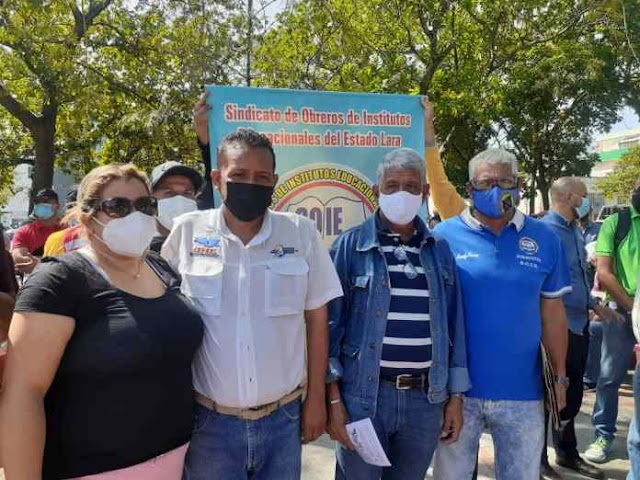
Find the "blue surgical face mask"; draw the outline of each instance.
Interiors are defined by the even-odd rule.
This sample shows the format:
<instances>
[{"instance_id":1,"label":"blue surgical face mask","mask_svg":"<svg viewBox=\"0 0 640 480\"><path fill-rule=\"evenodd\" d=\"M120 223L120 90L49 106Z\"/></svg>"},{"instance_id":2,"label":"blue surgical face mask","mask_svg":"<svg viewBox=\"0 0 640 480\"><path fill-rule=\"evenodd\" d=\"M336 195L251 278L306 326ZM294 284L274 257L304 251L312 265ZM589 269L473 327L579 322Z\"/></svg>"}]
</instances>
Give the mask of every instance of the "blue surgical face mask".
<instances>
[{"instance_id":1,"label":"blue surgical face mask","mask_svg":"<svg viewBox=\"0 0 640 480\"><path fill-rule=\"evenodd\" d=\"M583 196L581 205L579 207L575 207L576 212L579 220L580 219L581 219L588 215L590 210L590 203L588 198L584 197Z\"/></svg>"},{"instance_id":2,"label":"blue surgical face mask","mask_svg":"<svg viewBox=\"0 0 640 480\"><path fill-rule=\"evenodd\" d=\"M52 205L44 203L34 205L33 213L37 218L43 220L47 220L51 218L55 215L55 211Z\"/></svg>"},{"instance_id":3,"label":"blue surgical face mask","mask_svg":"<svg viewBox=\"0 0 640 480\"><path fill-rule=\"evenodd\" d=\"M481 191L473 189L472 194L473 207L481 213L488 217L496 219L504 216L516 208L519 201L518 189L503 189L496 185L490 189L485 191Z\"/></svg>"}]
</instances>

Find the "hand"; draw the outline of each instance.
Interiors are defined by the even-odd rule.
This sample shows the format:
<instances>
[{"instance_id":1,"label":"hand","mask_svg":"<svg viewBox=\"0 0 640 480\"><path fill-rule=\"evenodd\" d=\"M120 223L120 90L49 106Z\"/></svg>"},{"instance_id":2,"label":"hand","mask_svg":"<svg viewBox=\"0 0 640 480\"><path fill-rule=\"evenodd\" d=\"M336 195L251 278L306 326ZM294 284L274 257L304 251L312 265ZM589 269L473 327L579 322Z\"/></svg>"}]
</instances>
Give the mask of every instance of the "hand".
<instances>
[{"instance_id":1,"label":"hand","mask_svg":"<svg viewBox=\"0 0 640 480\"><path fill-rule=\"evenodd\" d=\"M347 411L342 402L336 403L338 404L329 405L329 413L328 418L327 431L332 439L342 444L346 448L352 451L354 450L354 446L350 440L347 432L346 425L349 421Z\"/></svg>"},{"instance_id":2,"label":"hand","mask_svg":"<svg viewBox=\"0 0 640 480\"><path fill-rule=\"evenodd\" d=\"M16 270L21 273L31 273L35 268L39 262L38 258L27 252L23 257L23 261L14 265Z\"/></svg>"},{"instance_id":3,"label":"hand","mask_svg":"<svg viewBox=\"0 0 640 480\"><path fill-rule=\"evenodd\" d=\"M596 321L598 320L603 321L613 322L621 324L625 323L626 320L625 317L618 312L612 309L605 307L601 305L597 305L593 310L597 314L597 318L593 320Z\"/></svg>"},{"instance_id":4,"label":"hand","mask_svg":"<svg viewBox=\"0 0 640 480\"><path fill-rule=\"evenodd\" d=\"M444 418L441 436L441 441L447 445L454 443L458 440L463 424L463 399L459 397L451 397L447 404L444 411Z\"/></svg>"},{"instance_id":5,"label":"hand","mask_svg":"<svg viewBox=\"0 0 640 480\"><path fill-rule=\"evenodd\" d=\"M327 419L327 414L323 396L308 396L303 405L302 418L302 443L308 443L314 441L324 433Z\"/></svg>"},{"instance_id":6,"label":"hand","mask_svg":"<svg viewBox=\"0 0 640 480\"><path fill-rule=\"evenodd\" d=\"M558 382L555 382L554 385L557 403L558 412L561 412L566 406L566 386Z\"/></svg>"},{"instance_id":7,"label":"hand","mask_svg":"<svg viewBox=\"0 0 640 480\"><path fill-rule=\"evenodd\" d=\"M424 116L425 120L427 120L431 122L433 122L435 116L434 113L434 108L433 104L429 101L427 96L422 96L421 99L421 103L424 109Z\"/></svg>"},{"instance_id":8,"label":"hand","mask_svg":"<svg viewBox=\"0 0 640 480\"><path fill-rule=\"evenodd\" d=\"M211 107L206 101L208 96L208 92L205 92L196 103L193 109L193 115L195 131L201 143L205 145L209 143L208 120L207 115Z\"/></svg>"},{"instance_id":9,"label":"hand","mask_svg":"<svg viewBox=\"0 0 640 480\"><path fill-rule=\"evenodd\" d=\"M435 146L435 139L434 116L435 118L433 104L431 104L426 96L421 96L421 103L424 109L424 124L425 146Z\"/></svg>"}]
</instances>

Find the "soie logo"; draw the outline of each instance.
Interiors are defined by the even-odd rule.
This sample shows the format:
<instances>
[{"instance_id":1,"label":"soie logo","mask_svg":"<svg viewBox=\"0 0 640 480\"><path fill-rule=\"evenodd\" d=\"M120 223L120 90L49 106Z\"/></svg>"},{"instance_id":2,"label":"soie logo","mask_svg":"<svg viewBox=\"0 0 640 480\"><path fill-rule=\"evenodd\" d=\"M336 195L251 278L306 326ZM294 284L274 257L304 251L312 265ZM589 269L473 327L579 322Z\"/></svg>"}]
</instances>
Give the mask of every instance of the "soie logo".
<instances>
[{"instance_id":1,"label":"soie logo","mask_svg":"<svg viewBox=\"0 0 640 480\"><path fill-rule=\"evenodd\" d=\"M273 208L277 211L293 212L304 216L313 221L323 237L325 245L329 246L338 236L351 227L361 224L377 208L377 201L368 179L358 171L343 165L326 163L308 165L294 170L281 179L274 191Z\"/></svg>"},{"instance_id":2,"label":"soie logo","mask_svg":"<svg viewBox=\"0 0 640 480\"><path fill-rule=\"evenodd\" d=\"M521 251L528 255L533 255L539 251L539 247L536 241L529 237L522 237L519 241L519 247Z\"/></svg>"}]
</instances>

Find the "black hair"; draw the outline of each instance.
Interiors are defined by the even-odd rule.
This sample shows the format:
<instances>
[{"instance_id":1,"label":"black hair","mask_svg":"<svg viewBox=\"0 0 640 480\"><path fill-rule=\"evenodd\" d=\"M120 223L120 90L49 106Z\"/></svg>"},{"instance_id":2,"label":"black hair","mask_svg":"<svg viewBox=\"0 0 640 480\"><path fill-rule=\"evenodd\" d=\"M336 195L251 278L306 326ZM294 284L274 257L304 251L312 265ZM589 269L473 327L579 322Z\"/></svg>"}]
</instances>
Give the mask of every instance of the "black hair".
<instances>
[{"instance_id":1,"label":"black hair","mask_svg":"<svg viewBox=\"0 0 640 480\"><path fill-rule=\"evenodd\" d=\"M218 146L217 153L218 169L220 166L220 156L225 153L228 147L234 144L240 144L250 148L261 148L269 151L273 160L273 167L274 173L276 168L276 156L270 139L265 135L257 132L250 128L238 128L237 130L225 136Z\"/></svg>"}]
</instances>

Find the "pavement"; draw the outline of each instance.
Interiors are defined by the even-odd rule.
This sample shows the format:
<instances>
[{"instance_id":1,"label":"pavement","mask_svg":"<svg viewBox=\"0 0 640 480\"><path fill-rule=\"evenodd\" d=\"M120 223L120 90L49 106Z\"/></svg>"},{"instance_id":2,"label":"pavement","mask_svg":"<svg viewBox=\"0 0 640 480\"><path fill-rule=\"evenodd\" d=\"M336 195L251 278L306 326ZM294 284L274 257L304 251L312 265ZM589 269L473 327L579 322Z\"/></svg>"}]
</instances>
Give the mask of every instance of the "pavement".
<instances>
[{"instance_id":1,"label":"pavement","mask_svg":"<svg viewBox=\"0 0 640 480\"><path fill-rule=\"evenodd\" d=\"M631 376L622 387L620 393L618 422L617 423L618 433L610 459L607 463L598 466L604 470L607 480L625 480L630 467L627 457L626 440L629 426L633 413L633 397L631 385ZM334 452L334 442L326 435L315 442L303 447L303 469L302 480L329 480L334 478L335 461ZM593 440L593 430L591 422L591 415L595 398L595 393L586 393L583 402L582 408L576 422L576 432L578 437L579 449L582 453ZM479 480L496 479L493 464L493 448L491 437L487 434L482 435L479 459ZM559 467L553 467L567 480L582 480L586 478ZM555 454L553 448L548 448L548 453L551 465L554 466ZM426 478L430 480L434 479L430 469Z\"/></svg>"}]
</instances>

